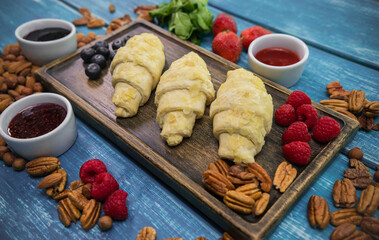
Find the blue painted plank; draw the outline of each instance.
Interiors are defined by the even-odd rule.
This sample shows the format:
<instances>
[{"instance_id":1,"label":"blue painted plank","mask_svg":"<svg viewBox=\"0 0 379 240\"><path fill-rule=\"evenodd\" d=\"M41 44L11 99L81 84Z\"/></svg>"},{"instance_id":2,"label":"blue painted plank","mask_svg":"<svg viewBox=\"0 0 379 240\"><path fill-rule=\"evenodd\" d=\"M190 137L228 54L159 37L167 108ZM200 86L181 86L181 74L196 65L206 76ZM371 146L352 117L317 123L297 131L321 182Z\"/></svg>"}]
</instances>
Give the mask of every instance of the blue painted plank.
<instances>
[{"instance_id":1,"label":"blue painted plank","mask_svg":"<svg viewBox=\"0 0 379 240\"><path fill-rule=\"evenodd\" d=\"M310 45L326 50L332 53L379 70L379 2L370 0L337 0L333 1L323 0L319 1L305 0L286 0L268 1L250 0L238 1L238 4L232 4L228 1L218 0L209 0L210 5L219 9L247 19L257 25L262 25L276 32L285 32L303 39Z\"/></svg>"}]
</instances>

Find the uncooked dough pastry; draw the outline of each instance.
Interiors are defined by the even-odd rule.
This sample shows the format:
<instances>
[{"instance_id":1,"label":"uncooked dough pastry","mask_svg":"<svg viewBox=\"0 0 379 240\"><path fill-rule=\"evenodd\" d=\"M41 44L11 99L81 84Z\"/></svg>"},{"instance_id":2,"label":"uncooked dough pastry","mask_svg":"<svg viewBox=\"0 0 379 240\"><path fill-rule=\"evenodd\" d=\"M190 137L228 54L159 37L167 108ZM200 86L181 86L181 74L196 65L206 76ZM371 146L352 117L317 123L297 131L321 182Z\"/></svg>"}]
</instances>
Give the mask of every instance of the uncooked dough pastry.
<instances>
[{"instance_id":1,"label":"uncooked dough pastry","mask_svg":"<svg viewBox=\"0 0 379 240\"><path fill-rule=\"evenodd\" d=\"M164 47L159 38L152 34L148 33L143 33L139 35L136 35L129 39L124 47L119 48L111 64L110 69L112 76L112 84L115 90L111 101L116 105L115 115L119 117L133 117L138 111L138 107L144 105L148 100L152 90L156 87L163 69L165 62Z\"/></svg>"},{"instance_id":2,"label":"uncooked dough pastry","mask_svg":"<svg viewBox=\"0 0 379 240\"><path fill-rule=\"evenodd\" d=\"M161 76L160 81L157 87L155 98L155 103L158 107L157 112L157 122L162 129L161 133L161 137L166 141L169 146L175 146L182 142L183 137L190 137L196 119L201 118L204 114L205 106L210 104L214 99L215 92L214 87L211 81L211 76L203 59L193 52L192 52L173 62L168 70Z\"/></svg>"},{"instance_id":3,"label":"uncooked dough pastry","mask_svg":"<svg viewBox=\"0 0 379 240\"><path fill-rule=\"evenodd\" d=\"M227 72L227 79L225 83L221 85L218 91L216 100L211 104L210 111L210 115L213 120L213 134L219 141L219 149L218 153L221 158L231 159L236 163L252 163L256 154L260 152L265 142L264 137L271 131L273 112L272 96L268 94L262 81L252 73L242 68Z\"/></svg>"}]
</instances>

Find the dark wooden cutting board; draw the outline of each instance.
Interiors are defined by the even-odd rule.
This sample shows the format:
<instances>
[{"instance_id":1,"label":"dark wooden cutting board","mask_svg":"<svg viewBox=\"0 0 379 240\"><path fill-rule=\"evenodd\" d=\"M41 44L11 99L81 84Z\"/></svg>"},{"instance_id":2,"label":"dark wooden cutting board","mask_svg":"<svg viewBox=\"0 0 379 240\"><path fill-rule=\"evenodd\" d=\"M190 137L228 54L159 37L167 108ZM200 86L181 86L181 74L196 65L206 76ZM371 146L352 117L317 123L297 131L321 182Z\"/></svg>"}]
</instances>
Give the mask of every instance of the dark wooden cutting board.
<instances>
[{"instance_id":1,"label":"dark wooden cutting board","mask_svg":"<svg viewBox=\"0 0 379 240\"><path fill-rule=\"evenodd\" d=\"M309 143L312 149L312 161L306 167L296 167L299 175L283 195L273 188L270 193L271 197L268 209L264 215L256 218L239 214L226 207L220 199L211 194L204 189L201 182L202 174L207 168L208 164L218 159L218 143L212 134L212 122L209 116L209 107L206 108L205 116L196 122L191 138L185 139L179 146L170 147L160 138L160 129L155 120L156 116L156 107L154 103L154 91L147 103L139 109L138 113L135 117L124 119L115 117L114 112L115 107L111 100L113 93L109 68L104 69L101 79L95 80L89 80L84 72L84 64L80 57L80 49L74 53L57 60L41 68L37 73L47 90L53 91L63 95L71 101L77 115L100 132L169 185L210 218L238 239L256 239L263 238L267 232L271 229L325 166L343 147L358 130L358 122L331 110L317 103L313 102L318 111L320 116L330 116L339 122L341 126L341 134L328 144L321 144L313 140ZM166 64L164 71L169 67L172 62L189 52L193 51L200 55L208 65L216 91L226 79L226 72L240 67L208 51L181 39L161 28L144 20L139 20L121 28L102 39L111 44L114 40L146 32L153 33L159 37L165 47ZM269 175L273 178L277 167L285 159L281 149L282 145L281 136L286 128L278 126L274 121L271 132L265 137L266 143L261 152L256 157L256 161L265 168ZM268 80L261 77L264 81L268 92L272 96L275 109L284 103L291 91Z\"/></svg>"}]
</instances>

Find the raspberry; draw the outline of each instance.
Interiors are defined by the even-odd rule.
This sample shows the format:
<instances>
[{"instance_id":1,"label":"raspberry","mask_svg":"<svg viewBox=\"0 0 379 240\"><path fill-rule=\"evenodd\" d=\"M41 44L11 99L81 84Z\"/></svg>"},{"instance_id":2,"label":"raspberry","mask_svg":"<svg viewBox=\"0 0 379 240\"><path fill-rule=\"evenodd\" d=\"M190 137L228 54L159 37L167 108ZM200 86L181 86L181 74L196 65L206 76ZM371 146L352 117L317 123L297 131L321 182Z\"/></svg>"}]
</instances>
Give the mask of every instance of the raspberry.
<instances>
[{"instance_id":1,"label":"raspberry","mask_svg":"<svg viewBox=\"0 0 379 240\"><path fill-rule=\"evenodd\" d=\"M91 196L95 199L101 201L102 201L106 200L108 196L112 194L115 191L119 189L119 185L118 183L110 173L104 172L99 174L95 177L95 181L92 183L91 190Z\"/></svg>"},{"instance_id":2,"label":"raspberry","mask_svg":"<svg viewBox=\"0 0 379 240\"><path fill-rule=\"evenodd\" d=\"M282 136L282 140L284 144L285 144L296 141L307 142L308 142L311 140L311 136L308 132L308 130L307 126L304 122L298 121L293 123L292 123L283 134Z\"/></svg>"},{"instance_id":3,"label":"raspberry","mask_svg":"<svg viewBox=\"0 0 379 240\"><path fill-rule=\"evenodd\" d=\"M295 110L292 105L289 104L285 104L281 106L275 111L275 119L276 123L282 126L288 126L295 121L296 121L296 114Z\"/></svg>"},{"instance_id":4,"label":"raspberry","mask_svg":"<svg viewBox=\"0 0 379 240\"><path fill-rule=\"evenodd\" d=\"M339 135L341 131L339 123L337 122L333 119L329 117L323 117L319 119L317 123L313 129L313 137L318 141L322 143L326 143L330 141Z\"/></svg>"},{"instance_id":5,"label":"raspberry","mask_svg":"<svg viewBox=\"0 0 379 240\"><path fill-rule=\"evenodd\" d=\"M298 121L305 121L305 123L309 129L313 128L316 124L318 119L318 114L316 109L310 104L304 104L298 108L296 112Z\"/></svg>"},{"instance_id":6,"label":"raspberry","mask_svg":"<svg viewBox=\"0 0 379 240\"><path fill-rule=\"evenodd\" d=\"M116 220L123 220L127 218L128 213L128 209L126 205L126 199L128 195L128 193L120 189L120 190L115 191L113 194L108 197L103 206L103 210L105 214L111 217Z\"/></svg>"},{"instance_id":7,"label":"raspberry","mask_svg":"<svg viewBox=\"0 0 379 240\"><path fill-rule=\"evenodd\" d=\"M86 162L81 166L79 174L81 180L87 183L91 183L95 181L95 179L96 175L107 171L105 164L100 160L98 159L91 159Z\"/></svg>"},{"instance_id":8,"label":"raspberry","mask_svg":"<svg viewBox=\"0 0 379 240\"><path fill-rule=\"evenodd\" d=\"M293 91L288 97L286 101L287 104L290 104L296 109L302 105L305 104L311 104L311 100L304 92L300 91Z\"/></svg>"},{"instance_id":9,"label":"raspberry","mask_svg":"<svg viewBox=\"0 0 379 240\"><path fill-rule=\"evenodd\" d=\"M291 162L298 165L305 165L310 162L311 153L311 149L308 143L304 142L297 141L286 144L282 148L282 149L286 159Z\"/></svg>"}]
</instances>

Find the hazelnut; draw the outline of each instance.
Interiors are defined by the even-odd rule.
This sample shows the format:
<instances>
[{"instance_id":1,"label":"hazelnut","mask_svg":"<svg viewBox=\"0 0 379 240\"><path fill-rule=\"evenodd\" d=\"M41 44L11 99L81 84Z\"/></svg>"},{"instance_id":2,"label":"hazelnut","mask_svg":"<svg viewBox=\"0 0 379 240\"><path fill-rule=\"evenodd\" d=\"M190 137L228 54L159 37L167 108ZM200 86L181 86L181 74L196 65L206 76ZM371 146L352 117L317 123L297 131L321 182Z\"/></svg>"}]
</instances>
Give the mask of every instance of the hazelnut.
<instances>
[{"instance_id":1,"label":"hazelnut","mask_svg":"<svg viewBox=\"0 0 379 240\"><path fill-rule=\"evenodd\" d=\"M20 158L17 158L13 161L12 166L15 169L13 170L20 171L21 171L25 169L25 165L26 163L24 159Z\"/></svg>"},{"instance_id":2,"label":"hazelnut","mask_svg":"<svg viewBox=\"0 0 379 240\"><path fill-rule=\"evenodd\" d=\"M113 222L111 217L109 216L105 216L101 217L98 221L98 224L100 228L102 231L106 231L110 229L112 226Z\"/></svg>"},{"instance_id":3,"label":"hazelnut","mask_svg":"<svg viewBox=\"0 0 379 240\"><path fill-rule=\"evenodd\" d=\"M10 74L5 80L5 81L7 85L8 89L12 89L15 88L18 82L17 81L17 76L13 74Z\"/></svg>"},{"instance_id":4,"label":"hazelnut","mask_svg":"<svg viewBox=\"0 0 379 240\"><path fill-rule=\"evenodd\" d=\"M5 153L10 151L10 149L8 147L4 146L0 146L0 156L2 159Z\"/></svg>"},{"instance_id":5,"label":"hazelnut","mask_svg":"<svg viewBox=\"0 0 379 240\"><path fill-rule=\"evenodd\" d=\"M4 162L7 166L11 166L16 158L14 154L11 152L5 152L3 156L3 160Z\"/></svg>"},{"instance_id":6,"label":"hazelnut","mask_svg":"<svg viewBox=\"0 0 379 240\"><path fill-rule=\"evenodd\" d=\"M374 177L375 181L378 182L379 182L379 170L375 172Z\"/></svg>"},{"instance_id":7,"label":"hazelnut","mask_svg":"<svg viewBox=\"0 0 379 240\"><path fill-rule=\"evenodd\" d=\"M352 149L348 152L348 156L351 160L353 158L359 160L361 160L363 157L363 153L360 148L357 147Z\"/></svg>"},{"instance_id":8,"label":"hazelnut","mask_svg":"<svg viewBox=\"0 0 379 240\"><path fill-rule=\"evenodd\" d=\"M17 76L17 80L18 84L23 85L25 85L26 81L26 78L23 76Z\"/></svg>"}]
</instances>

